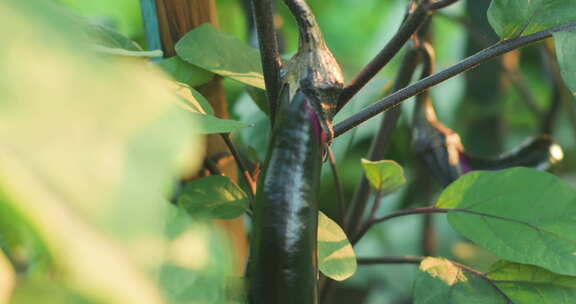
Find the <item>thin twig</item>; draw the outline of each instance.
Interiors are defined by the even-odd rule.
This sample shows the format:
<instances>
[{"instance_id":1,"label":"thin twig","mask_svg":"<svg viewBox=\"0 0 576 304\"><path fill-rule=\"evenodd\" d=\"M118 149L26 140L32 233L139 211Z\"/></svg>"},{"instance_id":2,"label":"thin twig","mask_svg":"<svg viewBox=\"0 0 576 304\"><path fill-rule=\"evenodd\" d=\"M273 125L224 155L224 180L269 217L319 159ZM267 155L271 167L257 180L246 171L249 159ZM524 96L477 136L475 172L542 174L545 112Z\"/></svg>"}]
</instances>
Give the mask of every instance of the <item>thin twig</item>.
<instances>
[{"instance_id":1,"label":"thin twig","mask_svg":"<svg viewBox=\"0 0 576 304\"><path fill-rule=\"evenodd\" d=\"M426 256L431 256L435 254L437 243L436 230L435 232L433 218L432 214L426 214L423 218L422 227L422 231L420 243L420 249L422 254Z\"/></svg>"},{"instance_id":2,"label":"thin twig","mask_svg":"<svg viewBox=\"0 0 576 304\"><path fill-rule=\"evenodd\" d=\"M387 65L390 61L400 50L410 38L426 20L429 15L435 10L443 8L458 1L459 0L443 0L412 6L408 15L396 33L378 54L366 65L344 89L340 97L338 107L340 109L349 102L352 97L359 91L383 68Z\"/></svg>"},{"instance_id":3,"label":"thin twig","mask_svg":"<svg viewBox=\"0 0 576 304\"><path fill-rule=\"evenodd\" d=\"M421 244L422 254L426 256L433 255L436 245L436 236L432 214L424 214L421 238ZM421 74L421 79L429 76L435 72L435 52L433 46L429 43L428 39L423 38L423 40L416 43L421 56L422 64L423 66ZM415 111L420 111L420 114L424 112L430 114L435 112L430 95L430 90L425 90L417 96ZM412 118L416 120L421 119L428 120L430 124L431 120L430 116L423 116L414 114Z\"/></svg>"},{"instance_id":4,"label":"thin twig","mask_svg":"<svg viewBox=\"0 0 576 304\"><path fill-rule=\"evenodd\" d=\"M340 223L342 227L345 227L346 215L345 217L346 211L345 200L341 182L341 180L339 177L335 156L330 146L326 145L326 149L328 156L328 158L333 176L335 189L340 211L341 223Z\"/></svg>"},{"instance_id":5,"label":"thin twig","mask_svg":"<svg viewBox=\"0 0 576 304\"><path fill-rule=\"evenodd\" d=\"M397 32L378 54L364 67L344 89L341 95L340 95L338 107L340 109L381 70L400 50L413 34L425 20L428 15L428 12L424 6L418 6L409 14Z\"/></svg>"},{"instance_id":6,"label":"thin twig","mask_svg":"<svg viewBox=\"0 0 576 304\"><path fill-rule=\"evenodd\" d=\"M204 167L208 170L211 175L222 175L222 173L217 166L211 159L207 158L206 158L203 163Z\"/></svg>"},{"instance_id":7,"label":"thin twig","mask_svg":"<svg viewBox=\"0 0 576 304\"><path fill-rule=\"evenodd\" d=\"M252 8L257 30L262 65L267 94L269 115L272 123L274 120L278 99L280 80L280 71L281 61L278 49L278 43L274 26L273 5L271 0L252 0Z\"/></svg>"},{"instance_id":8,"label":"thin twig","mask_svg":"<svg viewBox=\"0 0 576 304\"><path fill-rule=\"evenodd\" d=\"M543 113L539 107L535 95L517 69L514 69L505 64L500 64L504 74L516 89L520 95L520 101L524 102L526 106L538 119L542 118ZM491 39L485 36L465 17L458 17L440 13L437 15L442 17L449 21L462 25L468 32L469 36L480 45L487 46L491 46Z\"/></svg>"},{"instance_id":9,"label":"thin twig","mask_svg":"<svg viewBox=\"0 0 576 304\"><path fill-rule=\"evenodd\" d=\"M541 119L543 114L539 106L535 95L521 74L518 69L514 69L503 63L500 65L504 73L504 74L516 89L520 95L520 99L533 114L536 118ZM437 14L443 17L447 20L460 24L467 30L470 37L479 44L485 46L491 45L491 40L485 36L473 26L470 21L462 17L457 17L445 14Z\"/></svg>"},{"instance_id":10,"label":"thin twig","mask_svg":"<svg viewBox=\"0 0 576 304\"><path fill-rule=\"evenodd\" d=\"M249 187L249 196L251 201L253 201L256 193L256 183L254 179L248 170L243 161L240 155L231 140L228 133L220 133L221 136L234 158L247 186Z\"/></svg>"},{"instance_id":11,"label":"thin twig","mask_svg":"<svg viewBox=\"0 0 576 304\"><path fill-rule=\"evenodd\" d=\"M325 276L324 277L323 283L320 287L320 303L323 304L331 303L331 297L333 293L336 282L336 281Z\"/></svg>"},{"instance_id":12,"label":"thin twig","mask_svg":"<svg viewBox=\"0 0 576 304\"><path fill-rule=\"evenodd\" d=\"M568 111L567 112L570 116L572 105L569 95L568 90L565 86L561 76L559 67L557 62L558 62L551 45L546 45L541 49L543 54L545 67L551 79L553 90L551 98L551 102L548 110L542 121L541 130L542 134L548 134L552 135L555 122L558 116L560 107L563 105L567 107ZM576 119L571 119L571 121L576 131Z\"/></svg>"},{"instance_id":13,"label":"thin twig","mask_svg":"<svg viewBox=\"0 0 576 304\"><path fill-rule=\"evenodd\" d=\"M564 99L561 84L555 83L554 82L552 90L552 94L550 98L550 104L548 110L545 114L542 119L540 130L541 133L544 134L552 135L554 130L554 126L558 116L559 110L562 104L562 100Z\"/></svg>"},{"instance_id":14,"label":"thin twig","mask_svg":"<svg viewBox=\"0 0 576 304\"><path fill-rule=\"evenodd\" d=\"M335 137L339 136L367 120L398 105L405 100L416 95L422 91L475 67L488 60L495 57L535 42L540 41L549 37L555 32L571 28L576 26L576 22L571 22L562 25L521 37L502 41L469 57L450 67L444 70L419 81L408 87L396 92L372 105L367 107L359 112L339 123L334 127Z\"/></svg>"},{"instance_id":15,"label":"thin twig","mask_svg":"<svg viewBox=\"0 0 576 304\"><path fill-rule=\"evenodd\" d=\"M425 207L423 208L406 209L397 211L381 217L372 219L364 225L360 231L354 237L351 242L353 246L359 241L370 228L377 224L396 217L418 214L446 213L453 209L449 209L430 207Z\"/></svg>"},{"instance_id":16,"label":"thin twig","mask_svg":"<svg viewBox=\"0 0 576 304\"><path fill-rule=\"evenodd\" d=\"M469 37L479 44L487 46L491 45L494 41L477 28L470 20L469 16L455 16L451 14L447 14L443 12L439 12L434 15L443 18L446 20L461 26L465 28L468 33Z\"/></svg>"},{"instance_id":17,"label":"thin twig","mask_svg":"<svg viewBox=\"0 0 576 304\"><path fill-rule=\"evenodd\" d=\"M382 194L382 192L383 191L379 190L375 192L373 204L368 217L369 221L373 220L375 217L376 213L380 206L381 202Z\"/></svg>"},{"instance_id":18,"label":"thin twig","mask_svg":"<svg viewBox=\"0 0 576 304\"><path fill-rule=\"evenodd\" d=\"M395 110L387 112L381 123L377 134L372 140L370 151L367 156L367 159L374 161L382 159L389 146L392 132L400 115L400 107L396 107ZM361 220L365 213L367 207L370 190L370 186L365 176L362 176L361 180L357 187L352 201L348 210L347 219L347 233L352 236L361 226ZM394 85L394 91L397 91L407 86L410 82L412 78L418 62L418 53L414 48L410 48L405 54L395 80Z\"/></svg>"},{"instance_id":19,"label":"thin twig","mask_svg":"<svg viewBox=\"0 0 576 304\"><path fill-rule=\"evenodd\" d=\"M453 4L459 0L437 0L439 1L431 2L429 5L429 9L434 10L436 10L441 9Z\"/></svg>"}]
</instances>

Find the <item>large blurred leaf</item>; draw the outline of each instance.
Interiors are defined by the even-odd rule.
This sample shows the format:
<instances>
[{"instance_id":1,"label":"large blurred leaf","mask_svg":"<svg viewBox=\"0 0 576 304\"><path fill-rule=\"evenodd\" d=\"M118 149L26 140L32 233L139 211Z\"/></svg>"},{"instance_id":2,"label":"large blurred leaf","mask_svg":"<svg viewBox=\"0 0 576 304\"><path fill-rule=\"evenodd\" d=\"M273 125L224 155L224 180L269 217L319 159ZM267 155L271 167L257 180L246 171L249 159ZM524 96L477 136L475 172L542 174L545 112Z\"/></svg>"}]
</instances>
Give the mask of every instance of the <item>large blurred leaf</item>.
<instances>
[{"instance_id":1,"label":"large blurred leaf","mask_svg":"<svg viewBox=\"0 0 576 304\"><path fill-rule=\"evenodd\" d=\"M574 96L576 96L576 60L575 62L576 54L576 27L563 31L554 33L554 43L558 60L560 67L562 76L566 84Z\"/></svg>"},{"instance_id":2,"label":"large blurred leaf","mask_svg":"<svg viewBox=\"0 0 576 304\"><path fill-rule=\"evenodd\" d=\"M88 33L96 38L98 42L104 46L112 48L122 49L132 51L143 51L143 49L135 42L129 39L123 35L112 29L102 25L93 24L93 25L87 23L83 26L85 26ZM79 20L79 24L83 22L83 20Z\"/></svg>"},{"instance_id":3,"label":"large blurred leaf","mask_svg":"<svg viewBox=\"0 0 576 304\"><path fill-rule=\"evenodd\" d=\"M505 261L501 261L492 266L492 270L487 273L487 277L495 282L499 289L503 291L514 303L538 303L569 304L576 303L576 277L564 276L530 265L518 264Z\"/></svg>"},{"instance_id":4,"label":"large blurred leaf","mask_svg":"<svg viewBox=\"0 0 576 304\"><path fill-rule=\"evenodd\" d=\"M64 10L62 8L62 14L66 14L66 17L77 22L73 26L82 32L91 39L93 39L94 43L92 50L109 55L124 56L137 57L162 57L163 53L161 50L144 51L143 48L134 41L128 38L110 27L100 24L94 23L82 16L77 15L73 12Z\"/></svg>"},{"instance_id":5,"label":"large blurred leaf","mask_svg":"<svg viewBox=\"0 0 576 304\"><path fill-rule=\"evenodd\" d=\"M196 28L183 37L175 46L176 51L179 57L192 64L222 76L231 78L248 85L263 89L265 88L262 74L262 70L258 51L250 47L243 42L231 36L221 33L208 23L206 23Z\"/></svg>"},{"instance_id":6,"label":"large blurred leaf","mask_svg":"<svg viewBox=\"0 0 576 304\"><path fill-rule=\"evenodd\" d=\"M167 81L145 64L127 63L108 57L93 57L89 51L94 42L79 36L75 21L45 1L22 1L10 0L0 2L0 20L11 27L0 27L0 41L9 47L0 48L0 153L0 219L3 229L29 229L45 247L51 259L52 278L101 303L161 303L162 299L152 280L146 274L147 266L154 266L149 255L155 247L144 244L161 244L156 250L162 250L162 236L167 205L161 196L171 185L185 155L190 169L198 164L202 149L193 133L193 122L185 112L174 106L179 101L166 85Z\"/></svg>"},{"instance_id":7,"label":"large blurred leaf","mask_svg":"<svg viewBox=\"0 0 576 304\"><path fill-rule=\"evenodd\" d=\"M487 304L508 304L506 297L501 293L485 278L450 261L443 258L436 258L430 257L425 259L421 262L415 283L415 304L457 304L464 303Z\"/></svg>"},{"instance_id":8,"label":"large blurred leaf","mask_svg":"<svg viewBox=\"0 0 576 304\"><path fill-rule=\"evenodd\" d=\"M372 187L377 191L379 191L383 194L393 192L406 183L406 181L402 167L392 160L371 161L366 159L361 159L362 165L365 174Z\"/></svg>"},{"instance_id":9,"label":"large blurred leaf","mask_svg":"<svg viewBox=\"0 0 576 304\"><path fill-rule=\"evenodd\" d=\"M16 283L16 275L12 266L10 262L0 249L0 303L8 303L11 297L12 291Z\"/></svg>"},{"instance_id":10,"label":"large blurred leaf","mask_svg":"<svg viewBox=\"0 0 576 304\"><path fill-rule=\"evenodd\" d=\"M492 27L503 40L521 35L525 35L573 21L576 21L576 1L570 0L492 0L488 13L488 19Z\"/></svg>"},{"instance_id":11,"label":"large blurred leaf","mask_svg":"<svg viewBox=\"0 0 576 304\"><path fill-rule=\"evenodd\" d=\"M214 76L214 74L189 63L183 60L177 56L173 56L175 57L168 58L158 62L158 65L167 73L177 81L183 83L187 84L193 87L201 85L210 81Z\"/></svg>"},{"instance_id":12,"label":"large blurred leaf","mask_svg":"<svg viewBox=\"0 0 576 304\"><path fill-rule=\"evenodd\" d=\"M214 175L188 182L178 200L178 205L184 208L192 217L208 219L214 218L223 219L232 219L241 215L247 211L248 207L248 200L246 195L242 189L225 176Z\"/></svg>"},{"instance_id":13,"label":"large blurred leaf","mask_svg":"<svg viewBox=\"0 0 576 304\"><path fill-rule=\"evenodd\" d=\"M214 225L207 221L195 221L184 209L177 207L170 207L165 233L169 243L165 251L165 261L159 269L158 278L160 286L171 304L188 303L226 303L227 291L227 283L232 267L232 257L234 253L223 241L222 235Z\"/></svg>"},{"instance_id":14,"label":"large blurred leaf","mask_svg":"<svg viewBox=\"0 0 576 304\"><path fill-rule=\"evenodd\" d=\"M466 174L446 188L439 198L435 207L453 209L448 212L448 221L454 229L480 246L502 259L525 264L536 265L561 274L576 275L576 201L576 192L563 181L548 173L526 168L514 168L500 171L480 171Z\"/></svg>"},{"instance_id":15,"label":"large blurred leaf","mask_svg":"<svg viewBox=\"0 0 576 304\"><path fill-rule=\"evenodd\" d=\"M109 26L113 26L121 32L131 37L142 34L142 18L140 12L138 0L100 0L96 1L74 0L59 0L54 2L61 3L88 17L94 21Z\"/></svg>"},{"instance_id":16,"label":"large blurred leaf","mask_svg":"<svg viewBox=\"0 0 576 304\"><path fill-rule=\"evenodd\" d=\"M9 303L12 304L34 304L38 303L47 304L61 304L65 303L78 304L97 304L98 302L89 299L57 282L45 279L36 279L27 281L18 285Z\"/></svg>"},{"instance_id":17,"label":"large blurred leaf","mask_svg":"<svg viewBox=\"0 0 576 304\"><path fill-rule=\"evenodd\" d=\"M335 280L340 281L344 280L350 277L356 272L357 266L356 257L353 249L344 231L339 225L320 211L318 219L318 258L319 268L322 273L328 277Z\"/></svg>"}]
</instances>

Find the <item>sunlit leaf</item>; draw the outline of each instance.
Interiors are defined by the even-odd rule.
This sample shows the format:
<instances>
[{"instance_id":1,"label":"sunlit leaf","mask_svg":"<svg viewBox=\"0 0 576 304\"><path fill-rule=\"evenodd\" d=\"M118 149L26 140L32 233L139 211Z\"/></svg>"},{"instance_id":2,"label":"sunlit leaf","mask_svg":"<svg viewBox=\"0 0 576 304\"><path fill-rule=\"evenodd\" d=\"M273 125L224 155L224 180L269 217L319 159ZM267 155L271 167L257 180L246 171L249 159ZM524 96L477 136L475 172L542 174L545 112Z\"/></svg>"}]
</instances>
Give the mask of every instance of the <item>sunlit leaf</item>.
<instances>
[{"instance_id":1,"label":"sunlit leaf","mask_svg":"<svg viewBox=\"0 0 576 304\"><path fill-rule=\"evenodd\" d=\"M357 264L355 253L345 233L339 225L320 211L318 219L318 262L320 271L328 277L334 280L341 281L350 277L356 272Z\"/></svg>"},{"instance_id":2,"label":"sunlit leaf","mask_svg":"<svg viewBox=\"0 0 576 304\"><path fill-rule=\"evenodd\" d=\"M214 76L214 74L206 70L202 69L183 60L177 56L173 56L175 57L168 58L158 62L159 67L176 80L176 81L187 84L194 87L201 85L210 81Z\"/></svg>"},{"instance_id":3,"label":"sunlit leaf","mask_svg":"<svg viewBox=\"0 0 576 304\"><path fill-rule=\"evenodd\" d=\"M492 0L488 13L488 19L492 27L503 40L521 35L525 35L566 23L576 21L576 2L572 0Z\"/></svg>"},{"instance_id":4,"label":"sunlit leaf","mask_svg":"<svg viewBox=\"0 0 576 304\"><path fill-rule=\"evenodd\" d=\"M430 257L423 260L420 265L416 278L414 295L415 299L414 304L455 304L464 303L487 304L509 304L507 300L487 279L482 277L476 273L463 268L456 264L444 258L438 258Z\"/></svg>"},{"instance_id":5,"label":"sunlit leaf","mask_svg":"<svg viewBox=\"0 0 576 304\"><path fill-rule=\"evenodd\" d=\"M564 81L574 96L576 96L576 60L575 62L576 54L576 27L562 31L553 33L554 39L554 43L559 64Z\"/></svg>"},{"instance_id":6,"label":"sunlit leaf","mask_svg":"<svg viewBox=\"0 0 576 304\"><path fill-rule=\"evenodd\" d=\"M492 270L487 273L487 277L495 282L499 289L503 291L514 303L543 303L566 304L576 303L576 277L565 276L550 272L541 268L529 265L512 263L505 261L501 261L492 266Z\"/></svg>"},{"instance_id":7,"label":"sunlit leaf","mask_svg":"<svg viewBox=\"0 0 576 304\"><path fill-rule=\"evenodd\" d=\"M109 55L119 56L134 57L140 57L149 58L162 57L164 53L160 50L152 51L132 51L120 48L113 48L97 45L96 44L93 48L94 51L104 54Z\"/></svg>"},{"instance_id":8,"label":"sunlit leaf","mask_svg":"<svg viewBox=\"0 0 576 304\"><path fill-rule=\"evenodd\" d=\"M548 173L528 168L514 168L500 171L480 171L466 174L445 189L439 198L435 207L453 209L448 212L448 221L455 230L485 249L502 259L524 264L536 265L561 274L576 275L576 201L576 192L563 181Z\"/></svg>"},{"instance_id":9,"label":"sunlit leaf","mask_svg":"<svg viewBox=\"0 0 576 304\"><path fill-rule=\"evenodd\" d=\"M366 176L372 187L377 191L384 193L389 193L394 191L406 183L406 181L402 167L392 160L371 161L366 159L361 159L362 166Z\"/></svg>"},{"instance_id":10,"label":"sunlit leaf","mask_svg":"<svg viewBox=\"0 0 576 304\"><path fill-rule=\"evenodd\" d=\"M213 175L192 181L187 184L178 199L178 205L182 206L192 217L209 219L207 218L230 219L235 218L243 214L248 208L248 200L246 194L234 183L227 177L217 175Z\"/></svg>"},{"instance_id":11,"label":"sunlit leaf","mask_svg":"<svg viewBox=\"0 0 576 304\"><path fill-rule=\"evenodd\" d=\"M209 71L261 89L265 88L259 54L257 50L248 46L243 42L231 36L221 33L208 23L206 23L196 28L183 37L175 46L176 51L179 57L192 64Z\"/></svg>"},{"instance_id":12,"label":"sunlit leaf","mask_svg":"<svg viewBox=\"0 0 576 304\"><path fill-rule=\"evenodd\" d=\"M175 83L176 89L179 96L183 99L184 103L188 106L188 110L192 112L197 112L195 113L214 115L214 112L210 104L199 92L187 85L183 83Z\"/></svg>"}]
</instances>

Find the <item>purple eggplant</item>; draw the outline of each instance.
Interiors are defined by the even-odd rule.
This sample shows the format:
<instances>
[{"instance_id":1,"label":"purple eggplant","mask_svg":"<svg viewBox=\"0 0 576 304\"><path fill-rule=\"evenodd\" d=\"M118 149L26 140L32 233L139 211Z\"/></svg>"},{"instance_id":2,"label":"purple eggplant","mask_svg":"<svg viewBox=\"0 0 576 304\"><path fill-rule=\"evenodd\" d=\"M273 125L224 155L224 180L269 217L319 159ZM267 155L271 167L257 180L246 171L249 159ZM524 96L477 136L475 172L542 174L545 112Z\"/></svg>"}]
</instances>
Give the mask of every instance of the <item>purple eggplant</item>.
<instances>
[{"instance_id":1,"label":"purple eggplant","mask_svg":"<svg viewBox=\"0 0 576 304\"><path fill-rule=\"evenodd\" d=\"M314 17L304 0L284 0L299 25L299 48L297 53L281 70L282 85L267 158L259 181L254 210L254 227L251 238L251 256L248 270L250 303L274 303L313 304L318 302L317 232L318 198L322 160L322 148L333 139L332 122L339 95L343 86L343 77L338 64L326 46Z\"/></svg>"},{"instance_id":2,"label":"purple eggplant","mask_svg":"<svg viewBox=\"0 0 576 304\"><path fill-rule=\"evenodd\" d=\"M425 91L417 96L414 110L412 128L412 146L417 157L421 159L430 172L444 188L463 174L473 170L499 170L518 166L535 168L541 170L545 170L562 159L562 150L559 145L555 144L551 136L545 135L536 136L528 139L512 151L492 158L486 158L466 153L463 146L459 135L455 132L442 124L437 118L429 92ZM434 53L429 44L423 43L420 48L424 64L422 78L432 75L434 68Z\"/></svg>"}]
</instances>

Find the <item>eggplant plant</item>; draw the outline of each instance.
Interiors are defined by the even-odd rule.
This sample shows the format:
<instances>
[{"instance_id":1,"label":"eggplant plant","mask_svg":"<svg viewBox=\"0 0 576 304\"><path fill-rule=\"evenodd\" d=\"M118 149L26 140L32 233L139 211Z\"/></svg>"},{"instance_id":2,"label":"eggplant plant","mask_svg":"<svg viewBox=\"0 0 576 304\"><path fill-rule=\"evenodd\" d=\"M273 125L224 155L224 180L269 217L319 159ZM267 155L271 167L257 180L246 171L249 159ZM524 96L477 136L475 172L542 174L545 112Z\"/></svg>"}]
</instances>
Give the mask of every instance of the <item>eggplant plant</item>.
<instances>
[{"instance_id":1,"label":"eggplant plant","mask_svg":"<svg viewBox=\"0 0 576 304\"><path fill-rule=\"evenodd\" d=\"M106 26L92 23L54 3L38 0L0 2L0 19L15 25L11 30L0 30L0 39L11 47L0 49L0 223L0 303L223 303L367 303L366 294L376 289L387 296L385 303L576 303L576 192L563 165L563 151L554 137L566 137L554 128L562 123L576 128L573 99L576 92L576 3L572 0L492 0L486 14L498 41L451 65L436 59L437 38L448 35L432 25L441 18L457 24L473 38L476 20L450 14L453 7L475 0L405 0L402 22L374 58L346 82L351 70L323 38L335 30L319 24L311 0L252 0L242 2L250 34L257 38L258 49L215 27L214 11L201 15L198 7L215 9L224 2L167 0L140 0L148 50ZM543 127L505 154L479 156L462 144L470 139L442 119L443 94L436 94L434 86L530 45L530 55L545 62L538 71L552 83L549 103L539 101L548 95L534 89L505 59L498 77L513 84ZM240 249L231 245L217 222L242 218L248 222L248 260L238 259ZM222 79L241 97L235 107L253 106L261 120L229 119L226 105L212 100L223 92ZM399 253L393 250L371 250L362 244L392 243L391 236L423 247ZM351 158L348 147L365 147L368 139L371 148L352 161L362 174L357 180L343 173ZM377 98L365 88L386 67L392 80ZM381 117L381 124L358 146L349 138L374 117ZM394 281L377 288L387 274L407 286L408 294L391 295ZM424 217L422 233L389 224ZM279 42L297 38L298 49L289 59ZM216 137L227 151L210 151L202 161L205 135L209 151ZM465 253L434 250L438 245L457 242ZM386 266L381 273L353 280L375 265ZM383 272L400 263L417 266L391 274ZM295 31L283 30L280 16L295 24ZM398 135L410 143L399 148ZM358 110L365 98L376 99ZM221 170L233 162L233 173ZM567 152L566 164L575 161Z\"/></svg>"}]
</instances>

